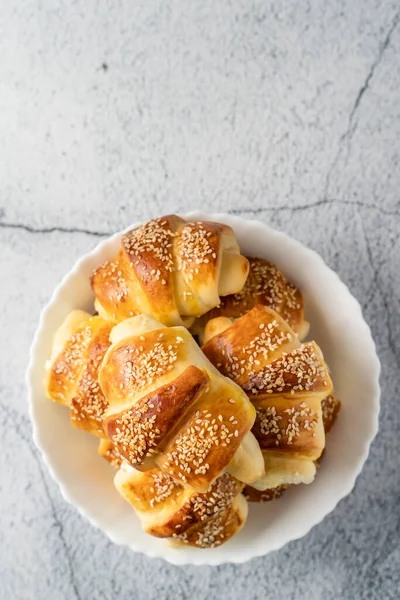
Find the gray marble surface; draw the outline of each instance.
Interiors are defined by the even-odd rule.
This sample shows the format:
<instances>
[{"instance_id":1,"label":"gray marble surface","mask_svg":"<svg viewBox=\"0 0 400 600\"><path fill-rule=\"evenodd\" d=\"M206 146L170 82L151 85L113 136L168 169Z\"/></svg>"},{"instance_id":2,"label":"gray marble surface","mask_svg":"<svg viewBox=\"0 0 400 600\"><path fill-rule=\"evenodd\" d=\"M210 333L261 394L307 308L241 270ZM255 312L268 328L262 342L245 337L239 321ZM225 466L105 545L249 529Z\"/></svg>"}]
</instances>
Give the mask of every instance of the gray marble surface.
<instances>
[{"instance_id":1,"label":"gray marble surface","mask_svg":"<svg viewBox=\"0 0 400 600\"><path fill-rule=\"evenodd\" d=\"M0 303L2 368L0 374L1 447L0 524L0 598L25 600L172 599L398 599L400 583L399 367L400 363L399 294L400 175L399 164L400 114L400 3L382 0L315 2L273 1L106 1L16 0L2 3L0 18L0 254L1 276ZM353 493L306 537L269 556L239 566L229 565L213 568L178 568L115 546L64 502L32 443L24 380L29 346L41 310L57 283L80 255L93 247L100 238L134 221L173 211L184 211L199 207L255 217L287 232L319 252L361 302L382 362L382 406L379 433Z\"/></svg>"}]
</instances>

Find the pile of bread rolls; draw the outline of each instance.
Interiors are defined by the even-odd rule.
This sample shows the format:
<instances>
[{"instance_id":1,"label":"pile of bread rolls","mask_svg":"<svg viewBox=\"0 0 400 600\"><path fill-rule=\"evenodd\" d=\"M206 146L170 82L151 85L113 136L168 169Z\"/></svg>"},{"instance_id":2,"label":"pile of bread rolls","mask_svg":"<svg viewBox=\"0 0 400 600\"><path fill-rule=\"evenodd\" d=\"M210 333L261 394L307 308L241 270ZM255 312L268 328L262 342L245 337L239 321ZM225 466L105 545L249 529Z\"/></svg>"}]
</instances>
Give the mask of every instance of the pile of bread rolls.
<instances>
[{"instance_id":1,"label":"pile of bread rolls","mask_svg":"<svg viewBox=\"0 0 400 600\"><path fill-rule=\"evenodd\" d=\"M71 424L100 438L99 452L117 471L114 478L115 487L134 509L145 531L175 545L208 548L222 544L239 531L247 519L248 500L261 502L279 497L289 485L312 482L325 445L325 436L336 418L341 403L332 393L332 383L321 350L314 341L302 343L310 328L304 317L302 294L273 264L263 259L242 256L232 228L216 222L187 222L175 215L158 218L123 235L118 255L96 269L90 279L94 295L94 316L78 309L69 314L55 335L47 369L46 391L49 398L69 407Z\"/></svg>"}]
</instances>

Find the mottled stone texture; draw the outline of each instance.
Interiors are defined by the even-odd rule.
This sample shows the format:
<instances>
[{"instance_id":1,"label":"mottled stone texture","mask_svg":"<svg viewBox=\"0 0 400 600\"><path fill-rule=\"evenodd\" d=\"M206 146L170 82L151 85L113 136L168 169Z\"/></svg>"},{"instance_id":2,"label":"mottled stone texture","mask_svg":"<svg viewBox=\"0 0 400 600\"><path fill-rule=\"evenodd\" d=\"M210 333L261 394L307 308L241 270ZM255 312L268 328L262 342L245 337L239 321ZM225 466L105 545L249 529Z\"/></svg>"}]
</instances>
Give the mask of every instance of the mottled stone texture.
<instances>
[{"instance_id":1,"label":"mottled stone texture","mask_svg":"<svg viewBox=\"0 0 400 600\"><path fill-rule=\"evenodd\" d=\"M25 600L180 599L398 599L400 583L399 443L400 285L399 266L400 202L399 140L400 136L400 4L388 0L278 1L106 1L16 0L3 3L0 18L0 243L1 285L0 302L2 366L0 373L1 415L0 598ZM101 237L132 222L158 214L201 207L260 218L317 250L360 300L374 336L382 365L382 405L379 434L354 491L308 536L271 555L240 566L227 565L216 568L176 568L113 545L64 502L33 446L23 377L30 343L41 309L65 271Z\"/></svg>"}]
</instances>

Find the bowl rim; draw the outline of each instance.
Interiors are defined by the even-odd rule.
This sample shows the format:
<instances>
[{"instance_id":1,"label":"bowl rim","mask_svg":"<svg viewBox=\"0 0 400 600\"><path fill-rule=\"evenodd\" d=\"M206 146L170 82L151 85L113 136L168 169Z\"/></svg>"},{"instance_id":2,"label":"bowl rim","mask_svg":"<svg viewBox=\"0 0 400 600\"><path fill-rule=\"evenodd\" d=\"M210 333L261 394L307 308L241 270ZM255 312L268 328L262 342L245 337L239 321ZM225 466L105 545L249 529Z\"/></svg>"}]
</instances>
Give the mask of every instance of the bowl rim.
<instances>
[{"instance_id":1,"label":"bowl rim","mask_svg":"<svg viewBox=\"0 0 400 600\"><path fill-rule=\"evenodd\" d=\"M380 385L379 380L381 367L370 328L363 316L361 305L335 271L330 268L318 253L287 234L272 227L266 223L226 213L206 213L199 210L179 214L184 220L207 220L225 223L235 229L235 225L246 225L263 230L266 234L274 235L276 239L284 241L286 246L292 246L292 250L300 249L303 254L317 266L324 269L326 273L348 298L360 320L358 325L364 329L364 336L370 346L369 353L372 367L369 371L372 388L371 394L374 410L371 414L370 430L365 435L363 451L357 466L349 477L347 483L318 516L313 522L306 522L293 534L288 535L285 539L275 539L267 550L252 550L247 546L246 551L221 557L209 551L202 551L188 559L184 549L170 549L165 543L165 551L159 551L156 547L143 549L130 543L129 548L150 558L161 558L174 565L213 566L230 563L239 564L280 549L288 543L301 538L308 534L310 530L321 522L352 490L369 454L370 447L378 431L380 407ZM112 542L118 545L128 545L115 537L112 531L103 527L97 520L71 498L68 490L57 474L49 456L42 446L40 430L36 416L35 397L33 381L40 341L45 332L49 312L59 299L71 276L76 275L84 263L94 257L103 249L117 240L125 232L143 223L137 222L114 234L100 241L93 249L81 256L64 276L56 287L47 303L42 309L29 352L29 359L25 377L28 394L28 410L32 426L33 440L50 475L58 486L64 500L75 507L81 515L89 521L92 526L104 532Z\"/></svg>"}]
</instances>

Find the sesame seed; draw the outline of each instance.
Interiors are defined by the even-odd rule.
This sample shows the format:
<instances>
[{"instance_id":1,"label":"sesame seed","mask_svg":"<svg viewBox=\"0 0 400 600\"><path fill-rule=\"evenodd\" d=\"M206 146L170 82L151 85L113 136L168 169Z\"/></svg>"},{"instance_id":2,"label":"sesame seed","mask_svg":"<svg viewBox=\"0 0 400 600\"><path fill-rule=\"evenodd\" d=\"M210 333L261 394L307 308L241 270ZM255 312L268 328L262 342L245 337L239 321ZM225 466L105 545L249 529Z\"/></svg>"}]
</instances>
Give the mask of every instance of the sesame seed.
<instances>
[{"instance_id":1,"label":"sesame seed","mask_svg":"<svg viewBox=\"0 0 400 600\"><path fill-rule=\"evenodd\" d=\"M243 389L252 395L256 395L261 392L288 393L294 394L297 391L310 391L320 389L320 385L327 386L328 376L326 365L321 357L317 354L313 343L304 344L299 348L295 349L288 353L283 352L279 358L257 370L249 373L248 380L242 383Z\"/></svg>"},{"instance_id":2,"label":"sesame seed","mask_svg":"<svg viewBox=\"0 0 400 600\"><path fill-rule=\"evenodd\" d=\"M171 240L175 235L168 227L168 221L161 219L150 221L142 226L130 231L123 235L122 240L122 246L129 256L133 265L138 262L145 256L150 254L157 262L161 262L163 272L173 271L173 262L171 250ZM155 276L156 280L160 279L162 273L161 269L153 269L150 274Z\"/></svg>"},{"instance_id":3,"label":"sesame seed","mask_svg":"<svg viewBox=\"0 0 400 600\"><path fill-rule=\"evenodd\" d=\"M189 281L193 279L193 273L198 274L202 265L207 266L210 261L209 256L211 255L215 261L217 256L214 250L219 242L219 236L206 228L201 222L188 222L180 231L177 241L178 263L178 269L187 272Z\"/></svg>"},{"instance_id":4,"label":"sesame seed","mask_svg":"<svg viewBox=\"0 0 400 600\"><path fill-rule=\"evenodd\" d=\"M136 347L133 345L127 345L128 352L126 361L123 365L121 370L122 380L120 387L122 384L123 396L127 393L133 393L151 384L155 378L159 378L172 368L178 357L176 350L162 339L153 345L154 346L145 352L143 346ZM138 339L146 340L143 335Z\"/></svg>"},{"instance_id":5,"label":"sesame seed","mask_svg":"<svg viewBox=\"0 0 400 600\"><path fill-rule=\"evenodd\" d=\"M282 445L292 445L295 438L299 438L302 432L308 431L312 432L316 427L318 423L318 417L312 409L308 407L299 411L295 405L278 412L276 406L268 406L262 409L257 409L257 419L261 434L266 438L270 437L272 442L277 446Z\"/></svg>"},{"instance_id":6,"label":"sesame seed","mask_svg":"<svg viewBox=\"0 0 400 600\"><path fill-rule=\"evenodd\" d=\"M208 459L210 455L218 446L230 443L230 438L235 434L230 429L231 422L224 422L223 415L218 415L217 419L213 419L211 413L204 410L205 415L201 418L195 418L192 425L184 429L175 439L170 449L166 454L166 460L163 467L174 477L182 478L182 473L189 475L191 480L196 480L196 476L206 475L210 469L210 463Z\"/></svg>"}]
</instances>

